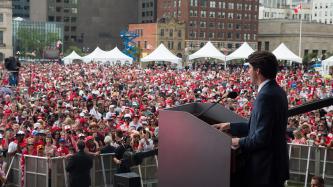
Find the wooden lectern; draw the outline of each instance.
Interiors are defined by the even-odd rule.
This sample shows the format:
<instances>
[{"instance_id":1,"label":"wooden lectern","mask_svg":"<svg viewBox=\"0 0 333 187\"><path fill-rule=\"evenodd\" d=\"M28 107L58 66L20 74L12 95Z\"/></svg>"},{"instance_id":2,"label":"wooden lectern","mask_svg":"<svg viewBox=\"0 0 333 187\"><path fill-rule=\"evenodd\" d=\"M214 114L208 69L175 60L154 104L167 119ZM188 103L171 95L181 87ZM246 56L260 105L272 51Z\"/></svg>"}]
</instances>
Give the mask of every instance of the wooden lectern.
<instances>
[{"instance_id":1,"label":"wooden lectern","mask_svg":"<svg viewBox=\"0 0 333 187\"><path fill-rule=\"evenodd\" d=\"M215 187L230 187L231 149L231 136L219 131L210 125L221 122L239 122L247 120L218 104L213 107L198 118L197 115L213 104L192 103L161 111L159 117L159 166L158 173L159 187L200 187L204 186Z\"/></svg>"}]
</instances>

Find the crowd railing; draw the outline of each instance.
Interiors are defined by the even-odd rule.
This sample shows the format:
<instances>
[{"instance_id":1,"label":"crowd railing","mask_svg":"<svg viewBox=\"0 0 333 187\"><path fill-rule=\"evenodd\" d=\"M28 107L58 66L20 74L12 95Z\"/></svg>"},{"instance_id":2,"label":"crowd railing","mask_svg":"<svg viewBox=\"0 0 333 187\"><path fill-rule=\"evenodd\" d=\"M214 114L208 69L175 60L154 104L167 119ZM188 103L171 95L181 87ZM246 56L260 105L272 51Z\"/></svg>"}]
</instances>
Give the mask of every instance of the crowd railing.
<instances>
[{"instance_id":1,"label":"crowd railing","mask_svg":"<svg viewBox=\"0 0 333 187\"><path fill-rule=\"evenodd\" d=\"M28 187L32 186L37 187L69 187L69 176L65 169L69 159L64 157L54 157L50 158L27 155L23 155L17 154L12 157L6 157L5 161L9 164L12 160L12 163L9 169L9 173L6 186L15 187L22 187L20 186ZM109 154L101 154L93 158L93 166L90 173L91 179L91 187L108 187L113 186L114 176L118 167L113 163L114 152ZM158 185L157 174L158 163L157 156L151 156L153 157L144 158L141 164L131 168L133 172L139 174L141 181L141 187L153 187Z\"/></svg>"}]
</instances>

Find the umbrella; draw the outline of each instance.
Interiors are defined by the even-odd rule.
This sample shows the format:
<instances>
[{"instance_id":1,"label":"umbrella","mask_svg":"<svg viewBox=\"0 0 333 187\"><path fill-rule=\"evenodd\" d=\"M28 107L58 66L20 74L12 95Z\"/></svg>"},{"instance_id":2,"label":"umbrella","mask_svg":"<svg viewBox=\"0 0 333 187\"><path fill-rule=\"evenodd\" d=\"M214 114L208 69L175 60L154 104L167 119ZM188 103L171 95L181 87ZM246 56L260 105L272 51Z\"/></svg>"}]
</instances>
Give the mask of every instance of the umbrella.
<instances>
[{"instance_id":1,"label":"umbrella","mask_svg":"<svg viewBox=\"0 0 333 187\"><path fill-rule=\"evenodd\" d=\"M0 95L13 95L13 91L9 88L5 87L0 87Z\"/></svg>"}]
</instances>

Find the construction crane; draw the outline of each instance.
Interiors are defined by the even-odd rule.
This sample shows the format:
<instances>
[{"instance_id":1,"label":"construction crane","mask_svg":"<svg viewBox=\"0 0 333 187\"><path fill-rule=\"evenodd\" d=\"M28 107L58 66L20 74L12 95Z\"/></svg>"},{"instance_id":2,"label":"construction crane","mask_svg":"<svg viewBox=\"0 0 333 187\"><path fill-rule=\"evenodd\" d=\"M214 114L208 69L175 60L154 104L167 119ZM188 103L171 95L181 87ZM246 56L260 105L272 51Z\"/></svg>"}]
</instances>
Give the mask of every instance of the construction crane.
<instances>
[{"instance_id":1,"label":"construction crane","mask_svg":"<svg viewBox=\"0 0 333 187\"><path fill-rule=\"evenodd\" d=\"M134 61L137 61L138 55L137 56L138 50L138 48L136 46L135 38L139 37L139 35L137 33L126 30L124 30L120 32L120 36L122 40L124 47L123 52L127 55L133 58Z\"/></svg>"}]
</instances>

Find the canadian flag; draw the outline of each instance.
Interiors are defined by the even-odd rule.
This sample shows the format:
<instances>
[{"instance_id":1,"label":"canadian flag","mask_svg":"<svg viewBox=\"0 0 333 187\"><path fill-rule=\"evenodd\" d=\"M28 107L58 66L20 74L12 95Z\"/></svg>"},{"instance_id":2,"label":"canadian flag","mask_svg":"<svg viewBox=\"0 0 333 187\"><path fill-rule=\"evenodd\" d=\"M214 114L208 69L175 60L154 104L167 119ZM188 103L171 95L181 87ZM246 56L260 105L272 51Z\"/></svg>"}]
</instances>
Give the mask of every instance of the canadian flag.
<instances>
[{"instance_id":1,"label":"canadian flag","mask_svg":"<svg viewBox=\"0 0 333 187\"><path fill-rule=\"evenodd\" d=\"M299 12L302 8L302 1L300 1L300 4L294 8L293 9L295 14L298 14Z\"/></svg>"}]
</instances>

